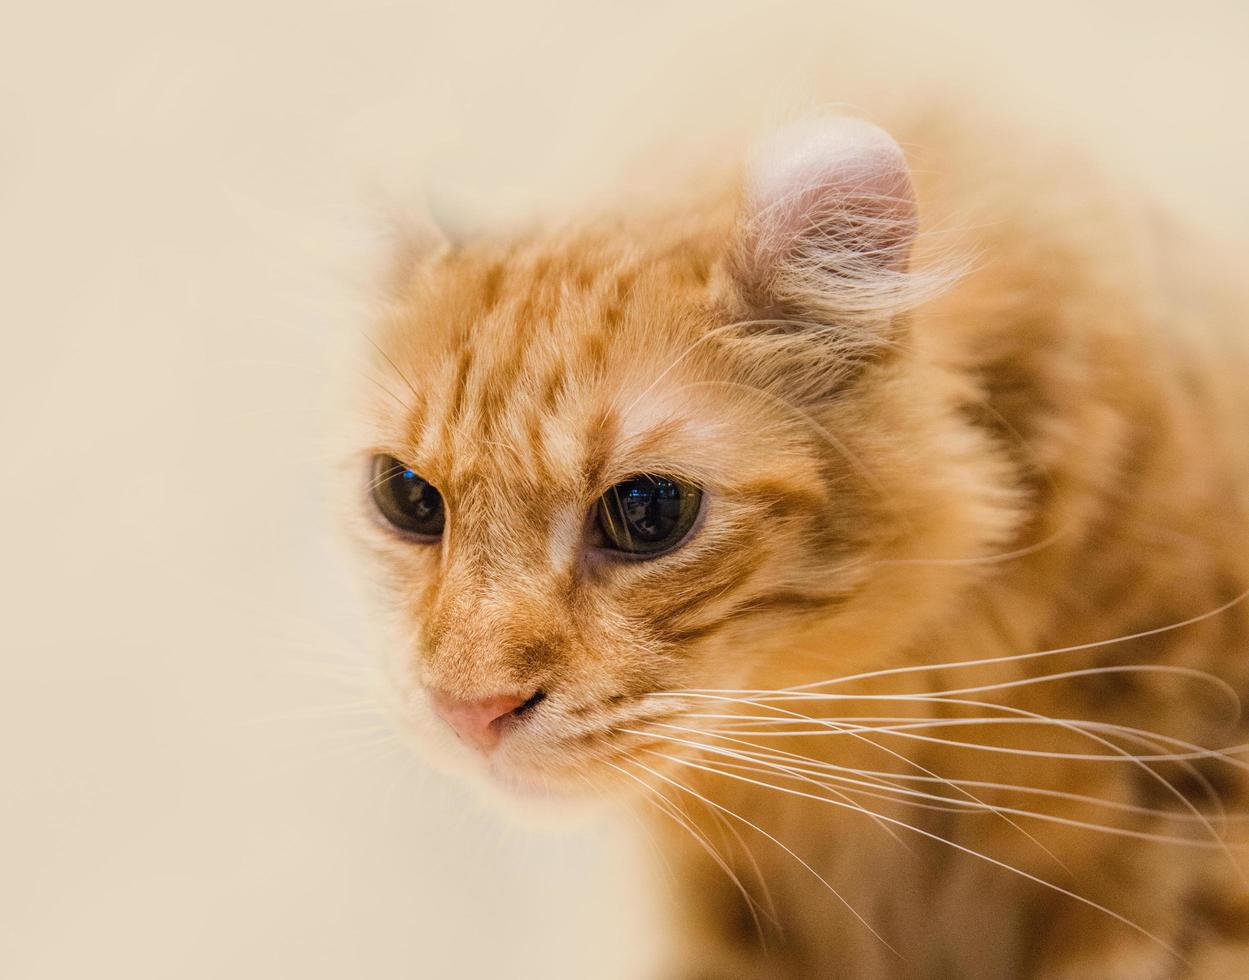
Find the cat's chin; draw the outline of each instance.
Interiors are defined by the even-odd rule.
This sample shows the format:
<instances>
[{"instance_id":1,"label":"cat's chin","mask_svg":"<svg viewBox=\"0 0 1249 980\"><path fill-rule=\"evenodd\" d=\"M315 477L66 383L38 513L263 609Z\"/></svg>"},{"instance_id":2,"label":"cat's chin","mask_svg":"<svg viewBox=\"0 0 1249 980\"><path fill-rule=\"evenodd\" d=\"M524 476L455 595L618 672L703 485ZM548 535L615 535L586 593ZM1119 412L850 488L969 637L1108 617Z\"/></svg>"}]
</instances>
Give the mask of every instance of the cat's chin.
<instances>
[{"instance_id":1,"label":"cat's chin","mask_svg":"<svg viewBox=\"0 0 1249 980\"><path fill-rule=\"evenodd\" d=\"M482 793L492 805L504 808L512 815L521 817L526 823L539 828L555 829L593 818L603 810L606 802L604 795L591 791L585 781L570 773L566 776L533 771L504 762L488 764L474 781Z\"/></svg>"},{"instance_id":2,"label":"cat's chin","mask_svg":"<svg viewBox=\"0 0 1249 980\"><path fill-rule=\"evenodd\" d=\"M560 804L585 799L587 795L584 785L579 787L571 780L554 779L504 765L498 766L488 766L488 782L499 792L512 799L539 804L549 803Z\"/></svg>"}]
</instances>

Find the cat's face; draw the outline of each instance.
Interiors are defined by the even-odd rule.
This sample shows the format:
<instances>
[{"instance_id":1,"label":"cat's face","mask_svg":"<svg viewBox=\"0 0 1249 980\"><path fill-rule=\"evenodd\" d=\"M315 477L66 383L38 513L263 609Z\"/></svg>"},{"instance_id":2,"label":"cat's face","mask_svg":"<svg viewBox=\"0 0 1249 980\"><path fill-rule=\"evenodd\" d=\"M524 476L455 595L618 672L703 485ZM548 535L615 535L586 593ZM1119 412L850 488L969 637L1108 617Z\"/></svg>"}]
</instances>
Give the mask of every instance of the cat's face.
<instances>
[{"instance_id":1,"label":"cat's face","mask_svg":"<svg viewBox=\"0 0 1249 980\"><path fill-rule=\"evenodd\" d=\"M872 662L900 644L933 609L941 592L907 559L932 554L956 558L983 544L984 514L970 512L951 483L976 447L964 445L937 376L894 349L914 215L901 157L881 133L851 127L823 137L834 151L805 148L754 180L737 215L715 207L702 216L509 244L476 244L423 257L415 266L381 335L372 429L359 460L361 522L400 630L390 666L402 716L444 760L463 760L518 788L574 787L652 744L656 723L691 723L691 713L731 710L732 704L672 692L779 686ZM831 277L823 292L800 295L821 274Z\"/></svg>"}]
</instances>

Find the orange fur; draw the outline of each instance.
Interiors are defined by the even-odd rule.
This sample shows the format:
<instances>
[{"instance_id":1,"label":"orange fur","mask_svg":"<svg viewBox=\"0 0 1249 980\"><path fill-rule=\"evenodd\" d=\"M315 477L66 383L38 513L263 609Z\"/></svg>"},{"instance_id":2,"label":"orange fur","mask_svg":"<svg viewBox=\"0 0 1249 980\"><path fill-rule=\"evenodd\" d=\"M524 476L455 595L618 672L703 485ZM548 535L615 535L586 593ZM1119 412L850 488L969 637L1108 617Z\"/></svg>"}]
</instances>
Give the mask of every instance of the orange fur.
<instances>
[{"instance_id":1,"label":"orange fur","mask_svg":"<svg viewBox=\"0 0 1249 980\"><path fill-rule=\"evenodd\" d=\"M1243 696L1249 683L1249 517L1245 307L1191 247L1081 164L1014 152L1011 165L948 125L909 131L921 231L909 267L891 250L910 245L902 177L869 153L869 176L807 185L841 208L832 218L796 197L801 218L768 234L805 234L831 220L836 247L764 237L752 192L720 187L677 208L408 254L377 342L381 353L360 466L379 452L397 457L442 491L449 522L440 543L413 543L389 533L360 492L357 524L403 637L391 666L403 723L422 730L435 753L524 790L624 789L654 812L683 873L681 977L1231 978L1249 975L1249 901L1230 850L1245 810L1240 757L1199 752L1239 743L1245 731L1208 673ZM586 516L609 486L635 473L671 474L704 487L707 508L692 538L654 561L617 561L586 546ZM469 698L540 688L547 696L486 759L462 747L428 711L423 686ZM969 264L940 296L955 256ZM825 683L782 701L765 693Z\"/></svg>"}]
</instances>

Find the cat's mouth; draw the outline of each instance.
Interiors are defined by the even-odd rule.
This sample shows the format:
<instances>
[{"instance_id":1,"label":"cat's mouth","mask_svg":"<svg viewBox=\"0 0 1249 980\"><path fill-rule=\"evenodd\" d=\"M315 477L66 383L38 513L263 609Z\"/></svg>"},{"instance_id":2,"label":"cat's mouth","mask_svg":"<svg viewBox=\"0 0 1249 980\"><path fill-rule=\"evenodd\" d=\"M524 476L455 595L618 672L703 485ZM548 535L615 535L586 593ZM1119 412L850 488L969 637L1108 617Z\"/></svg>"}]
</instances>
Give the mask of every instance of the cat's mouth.
<instances>
[{"instance_id":1,"label":"cat's mouth","mask_svg":"<svg viewBox=\"0 0 1249 980\"><path fill-rule=\"evenodd\" d=\"M456 758L508 795L524 800L569 801L594 796L607 785L631 786L648 765L663 765L646 750L674 749L672 737L664 738L653 725L676 717L668 703L658 707L639 695L619 695L589 702L572 702L540 689L454 703L432 687L422 689L429 711L420 712L432 726L433 741L428 746L447 763Z\"/></svg>"}]
</instances>

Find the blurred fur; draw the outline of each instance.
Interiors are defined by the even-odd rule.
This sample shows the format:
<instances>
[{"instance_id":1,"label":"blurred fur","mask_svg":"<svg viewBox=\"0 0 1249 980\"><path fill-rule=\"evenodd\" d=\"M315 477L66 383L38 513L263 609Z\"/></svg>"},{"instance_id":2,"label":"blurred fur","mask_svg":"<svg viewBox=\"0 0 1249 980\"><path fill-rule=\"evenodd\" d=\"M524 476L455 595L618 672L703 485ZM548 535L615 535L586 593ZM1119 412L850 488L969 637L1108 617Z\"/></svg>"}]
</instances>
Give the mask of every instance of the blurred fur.
<instances>
[{"instance_id":1,"label":"blurred fur","mask_svg":"<svg viewBox=\"0 0 1249 980\"><path fill-rule=\"evenodd\" d=\"M356 522L401 638L390 666L398 714L438 756L528 792L625 791L653 812L680 888L677 977L1226 978L1249 976L1249 898L1236 861L1245 809L1242 755L1213 751L1244 741L1244 725L1225 693L1249 693L1249 456L1245 306L1212 254L1087 164L1000 134L930 121L900 129L918 200L918 238L903 171L865 157L837 170L838 186L801 181L795 193L767 188L767 162L666 208L630 209L574 227L402 252L382 326L356 485L377 451L398 457L443 491L450 522L440 545L413 544L388 533L360 491ZM692 540L661 560L623 563L585 549L586 516L608 486L637 472L676 475L705 487L708 507ZM423 685L469 697L514 688L548 693L488 760L466 751L428 713Z\"/></svg>"}]
</instances>

